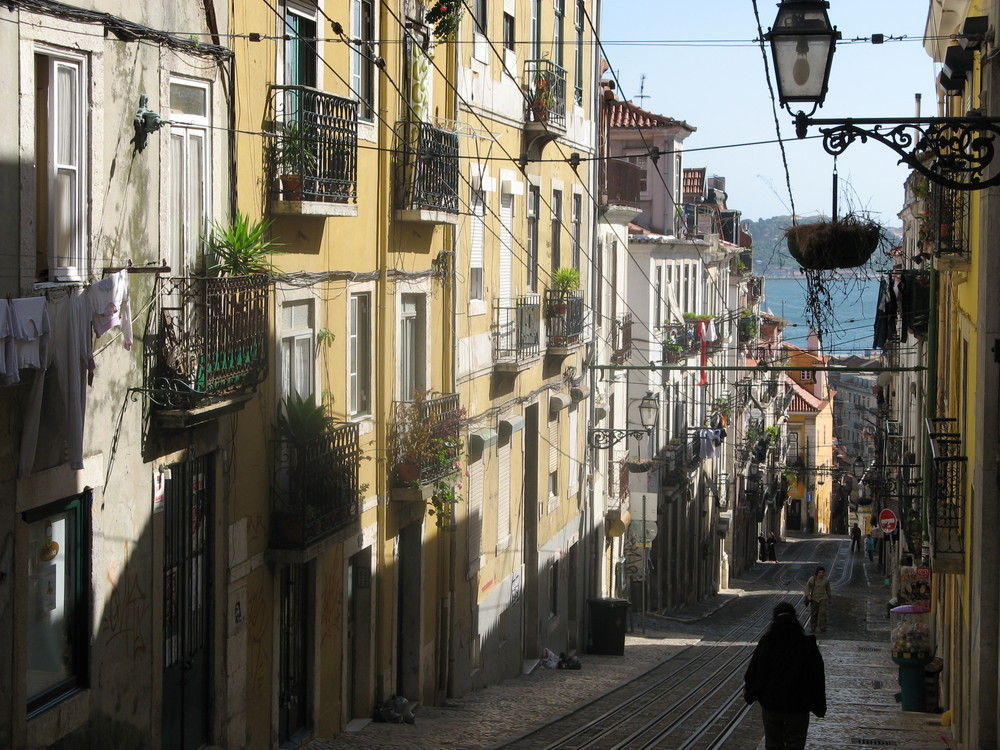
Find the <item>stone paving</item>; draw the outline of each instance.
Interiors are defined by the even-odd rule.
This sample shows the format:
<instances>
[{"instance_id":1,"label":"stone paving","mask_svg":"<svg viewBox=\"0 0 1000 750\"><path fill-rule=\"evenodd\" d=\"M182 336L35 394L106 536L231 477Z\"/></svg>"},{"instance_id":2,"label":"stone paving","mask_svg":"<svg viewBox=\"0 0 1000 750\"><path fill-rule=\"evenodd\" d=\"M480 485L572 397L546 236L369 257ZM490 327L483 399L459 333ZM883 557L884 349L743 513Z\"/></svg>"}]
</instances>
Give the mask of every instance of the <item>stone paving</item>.
<instances>
[{"instance_id":1,"label":"stone paving","mask_svg":"<svg viewBox=\"0 0 1000 750\"><path fill-rule=\"evenodd\" d=\"M712 619L720 619L728 603L749 592L734 588L695 606L671 613L669 617L647 617L644 634L636 621L635 632L626 634L625 656L579 655L584 667L580 671L537 668L530 673L437 707L418 706L415 725L361 722L336 738L312 740L302 747L306 750L434 750L445 748L460 750L486 750L586 703L642 673L716 629ZM821 634L820 643L826 666L829 710L825 719L812 719L807 747L822 750L871 748L889 746L902 750L962 750L936 714L903 712L893 696L899 691L896 668L889 656L888 622L885 617L883 584L872 563L851 560L857 570L849 597L840 597L840 607L832 612L830 637ZM836 616L851 630L839 637ZM759 722L759 711L754 707L750 720ZM734 581L754 589L754 581ZM731 750L754 750L733 745ZM757 750L764 749L762 734Z\"/></svg>"}]
</instances>

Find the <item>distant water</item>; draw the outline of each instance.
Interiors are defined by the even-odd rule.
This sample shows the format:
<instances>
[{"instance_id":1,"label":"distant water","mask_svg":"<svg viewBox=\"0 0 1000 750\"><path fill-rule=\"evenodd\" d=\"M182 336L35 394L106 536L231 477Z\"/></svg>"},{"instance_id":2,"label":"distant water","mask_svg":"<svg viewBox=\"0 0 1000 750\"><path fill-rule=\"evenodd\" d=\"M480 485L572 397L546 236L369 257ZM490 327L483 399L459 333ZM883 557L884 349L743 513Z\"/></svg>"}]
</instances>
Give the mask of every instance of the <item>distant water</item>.
<instances>
[{"instance_id":1,"label":"distant water","mask_svg":"<svg viewBox=\"0 0 1000 750\"><path fill-rule=\"evenodd\" d=\"M825 353L834 355L863 354L871 349L879 284L876 278L833 281L830 287L834 314L828 321L829 329L824 332L823 343ZM767 278L761 308L782 317L789 323L784 332L784 339L796 345L805 346L807 342L808 328L806 305L806 283L804 278Z\"/></svg>"}]
</instances>

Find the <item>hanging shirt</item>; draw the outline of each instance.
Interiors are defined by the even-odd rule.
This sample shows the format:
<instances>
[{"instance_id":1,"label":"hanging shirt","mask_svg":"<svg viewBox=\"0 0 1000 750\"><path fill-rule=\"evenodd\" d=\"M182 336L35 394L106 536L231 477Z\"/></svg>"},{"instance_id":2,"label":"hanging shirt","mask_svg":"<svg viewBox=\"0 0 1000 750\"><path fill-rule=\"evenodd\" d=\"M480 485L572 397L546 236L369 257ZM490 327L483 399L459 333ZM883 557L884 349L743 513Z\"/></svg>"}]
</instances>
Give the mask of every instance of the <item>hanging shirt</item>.
<instances>
[{"instance_id":1,"label":"hanging shirt","mask_svg":"<svg viewBox=\"0 0 1000 750\"><path fill-rule=\"evenodd\" d=\"M31 297L11 300L10 309L10 323L14 346L14 360L17 368L44 368L47 354L47 348L50 331L46 297Z\"/></svg>"},{"instance_id":2,"label":"hanging shirt","mask_svg":"<svg viewBox=\"0 0 1000 750\"><path fill-rule=\"evenodd\" d=\"M88 292L93 319L92 321L94 332L98 338L113 326L121 326L124 349L131 350L133 338L129 291L128 290L128 271L122 270L90 286Z\"/></svg>"},{"instance_id":3,"label":"hanging shirt","mask_svg":"<svg viewBox=\"0 0 1000 750\"><path fill-rule=\"evenodd\" d=\"M10 306L7 298L0 298L0 377L5 384L15 383L19 376L18 369L16 365L10 318Z\"/></svg>"}]
</instances>

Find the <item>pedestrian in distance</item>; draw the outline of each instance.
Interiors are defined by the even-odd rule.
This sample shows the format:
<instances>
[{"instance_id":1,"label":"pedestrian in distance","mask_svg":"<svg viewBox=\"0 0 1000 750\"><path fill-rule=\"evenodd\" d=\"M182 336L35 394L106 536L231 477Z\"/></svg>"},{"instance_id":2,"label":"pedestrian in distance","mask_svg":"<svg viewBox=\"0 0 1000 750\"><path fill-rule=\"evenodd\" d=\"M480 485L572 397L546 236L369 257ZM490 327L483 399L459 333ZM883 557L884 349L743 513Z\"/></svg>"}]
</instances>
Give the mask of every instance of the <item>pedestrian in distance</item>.
<instances>
[{"instance_id":1,"label":"pedestrian in distance","mask_svg":"<svg viewBox=\"0 0 1000 750\"><path fill-rule=\"evenodd\" d=\"M770 532L767 541L767 558L769 561L776 562L776 545L777 541L774 532Z\"/></svg>"},{"instance_id":2,"label":"pedestrian in distance","mask_svg":"<svg viewBox=\"0 0 1000 750\"><path fill-rule=\"evenodd\" d=\"M867 534L865 538L865 550L868 558L870 562L874 560L875 545L875 541L871 534Z\"/></svg>"},{"instance_id":3,"label":"pedestrian in distance","mask_svg":"<svg viewBox=\"0 0 1000 750\"><path fill-rule=\"evenodd\" d=\"M856 522L851 529L850 533L851 541L851 552L853 553L861 550L861 530Z\"/></svg>"},{"instance_id":4,"label":"pedestrian in distance","mask_svg":"<svg viewBox=\"0 0 1000 750\"><path fill-rule=\"evenodd\" d=\"M818 625L820 632L826 632L827 626L827 614L830 602L832 598L830 583L825 574L824 566L818 566L814 575L808 579L805 588L805 594L810 610L809 626L811 634L815 634Z\"/></svg>"},{"instance_id":5,"label":"pedestrian in distance","mask_svg":"<svg viewBox=\"0 0 1000 750\"><path fill-rule=\"evenodd\" d=\"M767 552L767 541L762 531L758 536L759 550L759 557L761 561L767 561L768 557Z\"/></svg>"},{"instance_id":6,"label":"pedestrian in distance","mask_svg":"<svg viewBox=\"0 0 1000 750\"><path fill-rule=\"evenodd\" d=\"M744 678L743 698L749 703L760 702L765 735L765 750L804 750L811 713L821 719L826 713L825 673L823 660L814 637L806 635L796 616L793 604L781 602L774 607L771 625L759 642L752 656Z\"/></svg>"}]
</instances>

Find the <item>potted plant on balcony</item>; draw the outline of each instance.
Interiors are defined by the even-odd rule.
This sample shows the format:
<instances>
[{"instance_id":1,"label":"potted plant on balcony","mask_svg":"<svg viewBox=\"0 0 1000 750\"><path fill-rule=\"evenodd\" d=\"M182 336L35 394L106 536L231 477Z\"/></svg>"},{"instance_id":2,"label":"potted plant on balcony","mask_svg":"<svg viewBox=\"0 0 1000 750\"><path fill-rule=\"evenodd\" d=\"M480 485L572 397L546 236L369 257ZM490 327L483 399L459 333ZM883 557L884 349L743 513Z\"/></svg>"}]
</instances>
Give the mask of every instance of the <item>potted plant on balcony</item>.
<instances>
[{"instance_id":1,"label":"potted plant on balcony","mask_svg":"<svg viewBox=\"0 0 1000 750\"><path fill-rule=\"evenodd\" d=\"M547 76L541 73L537 73L533 79L531 93L530 91L531 100L532 118L534 122L546 123L549 117L549 114L554 105L554 97L550 82Z\"/></svg>"},{"instance_id":2,"label":"potted plant on balcony","mask_svg":"<svg viewBox=\"0 0 1000 750\"><path fill-rule=\"evenodd\" d=\"M675 364L681 360L684 351L684 347L682 344L672 341L663 342L663 357L666 364Z\"/></svg>"},{"instance_id":3,"label":"potted plant on balcony","mask_svg":"<svg viewBox=\"0 0 1000 750\"><path fill-rule=\"evenodd\" d=\"M297 122L293 121L278 126L275 140L273 157L281 188L280 193L283 200L294 201L302 200L301 180L303 175L315 170L317 159L315 145Z\"/></svg>"},{"instance_id":4,"label":"potted plant on balcony","mask_svg":"<svg viewBox=\"0 0 1000 750\"><path fill-rule=\"evenodd\" d=\"M298 450L319 438L333 426L333 418L327 415L325 407L322 403L317 404L313 395L303 397L294 392L281 401L280 409L277 420L277 429L279 436Z\"/></svg>"},{"instance_id":5,"label":"potted plant on balcony","mask_svg":"<svg viewBox=\"0 0 1000 750\"><path fill-rule=\"evenodd\" d=\"M235 276L273 273L277 268L268 260L269 255L280 252L281 243L267 238L272 222L263 218L253 220L238 211L229 225L212 222L210 234L205 240L207 254L216 261L209 269L221 276Z\"/></svg>"},{"instance_id":6,"label":"potted plant on balcony","mask_svg":"<svg viewBox=\"0 0 1000 750\"><path fill-rule=\"evenodd\" d=\"M553 271L550 286L554 293L548 308L548 315L565 315L567 308L567 300L570 292L578 290L581 282L580 270L573 267L562 267Z\"/></svg>"}]
</instances>

